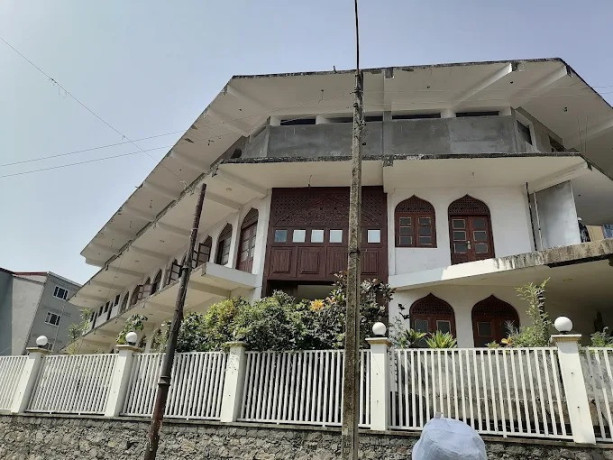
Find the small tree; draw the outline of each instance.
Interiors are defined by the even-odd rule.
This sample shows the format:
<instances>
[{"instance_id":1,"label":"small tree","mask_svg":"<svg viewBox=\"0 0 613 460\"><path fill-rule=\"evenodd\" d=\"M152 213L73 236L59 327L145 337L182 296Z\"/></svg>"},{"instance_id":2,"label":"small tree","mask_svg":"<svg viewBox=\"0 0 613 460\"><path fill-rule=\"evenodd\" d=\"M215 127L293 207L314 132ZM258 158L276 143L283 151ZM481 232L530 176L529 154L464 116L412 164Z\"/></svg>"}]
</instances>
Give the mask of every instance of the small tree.
<instances>
[{"instance_id":1,"label":"small tree","mask_svg":"<svg viewBox=\"0 0 613 460\"><path fill-rule=\"evenodd\" d=\"M506 345L512 347L545 347L549 345L551 334L552 322L544 309L545 303L545 290L548 278L541 283L536 285L532 283L527 284L516 289L519 297L525 301L528 305L527 314L531 321L530 325L519 328L515 328L511 323L507 325L509 332L507 339L502 340Z\"/></svg>"},{"instance_id":2,"label":"small tree","mask_svg":"<svg viewBox=\"0 0 613 460\"><path fill-rule=\"evenodd\" d=\"M132 331L142 331L144 328L144 323L148 320L147 316L139 314L134 314L127 318L124 325L123 329L119 333L116 339L116 344L126 344L126 334Z\"/></svg>"},{"instance_id":3,"label":"small tree","mask_svg":"<svg viewBox=\"0 0 613 460\"><path fill-rule=\"evenodd\" d=\"M70 340L70 344L66 348L66 352L69 354L76 354L79 350L81 344L77 344L77 340L83 335L89 326L90 318L92 313L90 309L82 309L80 312L80 321L76 323L71 324L68 329L69 336Z\"/></svg>"}]
</instances>

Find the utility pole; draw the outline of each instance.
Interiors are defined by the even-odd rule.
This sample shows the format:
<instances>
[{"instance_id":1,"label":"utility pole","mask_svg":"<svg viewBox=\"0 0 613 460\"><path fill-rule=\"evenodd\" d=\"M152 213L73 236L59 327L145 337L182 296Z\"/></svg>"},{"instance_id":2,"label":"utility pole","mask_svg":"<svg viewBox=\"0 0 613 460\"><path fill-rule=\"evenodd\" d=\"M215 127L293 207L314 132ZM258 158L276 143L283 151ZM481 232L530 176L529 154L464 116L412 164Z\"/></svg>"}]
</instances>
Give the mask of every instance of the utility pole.
<instances>
[{"instance_id":1,"label":"utility pole","mask_svg":"<svg viewBox=\"0 0 613 460\"><path fill-rule=\"evenodd\" d=\"M192 229L190 235L188 252L183 266L174 314L164 356L153 413L144 456L144 460L155 460L159 442L159 432L166 406L171 380L171 376L179 330L183 319L183 312L189 279L192 271L192 260L196 242L206 189L206 184L202 184L194 215Z\"/></svg>"},{"instance_id":2,"label":"utility pole","mask_svg":"<svg viewBox=\"0 0 613 460\"><path fill-rule=\"evenodd\" d=\"M342 460L357 460L358 456L359 382L359 355L360 335L359 331L360 317L360 280L361 198L362 193L361 188L363 129L364 124L363 113L363 76L359 64L359 43L358 10L357 0L354 0L356 46L356 61L352 137L352 177L350 195L348 249L346 323L344 365L342 439Z\"/></svg>"}]
</instances>

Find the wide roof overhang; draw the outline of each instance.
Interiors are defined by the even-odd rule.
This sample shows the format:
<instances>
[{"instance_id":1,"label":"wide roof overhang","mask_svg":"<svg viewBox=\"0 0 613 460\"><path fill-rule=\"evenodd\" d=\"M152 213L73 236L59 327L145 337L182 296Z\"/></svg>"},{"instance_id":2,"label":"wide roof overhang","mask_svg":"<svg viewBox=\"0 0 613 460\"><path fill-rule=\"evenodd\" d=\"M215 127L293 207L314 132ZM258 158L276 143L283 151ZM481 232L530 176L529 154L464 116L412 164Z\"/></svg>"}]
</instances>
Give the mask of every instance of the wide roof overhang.
<instances>
[{"instance_id":1,"label":"wide roof overhang","mask_svg":"<svg viewBox=\"0 0 613 460\"><path fill-rule=\"evenodd\" d=\"M613 111L610 105L562 60L550 59L505 61L365 69L364 100L366 113L386 111L404 112L449 109L461 111L511 107L524 109L563 139L566 147L580 150L608 176L613 178ZM269 75L233 77L135 191L81 252L88 263L101 266L121 251L148 223L156 221L174 201L186 199L184 192L208 170L221 155L237 141L261 129L269 117L297 117L316 114L345 115L351 112L354 78L353 71L330 71Z\"/></svg>"}]
</instances>

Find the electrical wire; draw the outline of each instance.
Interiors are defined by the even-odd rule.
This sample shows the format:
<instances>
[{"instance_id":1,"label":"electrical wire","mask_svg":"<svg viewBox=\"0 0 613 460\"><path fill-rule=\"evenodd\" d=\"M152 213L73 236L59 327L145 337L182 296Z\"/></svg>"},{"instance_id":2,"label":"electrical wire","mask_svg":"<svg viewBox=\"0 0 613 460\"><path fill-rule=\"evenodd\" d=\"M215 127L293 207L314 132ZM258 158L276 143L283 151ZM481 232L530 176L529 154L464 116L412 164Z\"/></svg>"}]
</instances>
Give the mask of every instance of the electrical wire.
<instances>
[{"instance_id":1,"label":"electrical wire","mask_svg":"<svg viewBox=\"0 0 613 460\"><path fill-rule=\"evenodd\" d=\"M94 159L87 160L50 167L26 171L3 175L0 176L0 179L5 178L24 175L32 173L54 170L79 165L103 161L118 158L124 157L146 152L170 148L172 146L164 146L160 147L143 150L143 149L126 153Z\"/></svg>"}]
</instances>

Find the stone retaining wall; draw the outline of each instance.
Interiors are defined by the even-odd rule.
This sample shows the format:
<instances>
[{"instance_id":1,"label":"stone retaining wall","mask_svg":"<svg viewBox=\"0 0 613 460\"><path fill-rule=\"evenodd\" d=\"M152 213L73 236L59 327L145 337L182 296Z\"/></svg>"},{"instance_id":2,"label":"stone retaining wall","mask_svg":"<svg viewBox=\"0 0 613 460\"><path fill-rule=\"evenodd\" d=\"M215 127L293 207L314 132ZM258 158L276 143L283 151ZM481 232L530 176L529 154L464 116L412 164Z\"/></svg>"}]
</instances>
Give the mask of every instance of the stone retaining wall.
<instances>
[{"instance_id":1,"label":"stone retaining wall","mask_svg":"<svg viewBox=\"0 0 613 460\"><path fill-rule=\"evenodd\" d=\"M261 459L324 460L340 458L340 430L336 428L305 427L246 424L222 424L214 422L166 421L162 430L158 459L188 460L195 459ZM149 423L145 420L124 418L102 419L72 416L22 415L16 416L0 416L0 460L71 460L96 459L133 460L142 458ZM580 447L570 443L515 439L506 441L494 438L485 438L490 459L527 460L538 459L613 460L612 446ZM360 433L361 459L405 460L411 458L410 451L418 435L411 433L387 432L373 432L366 430Z\"/></svg>"}]
</instances>

